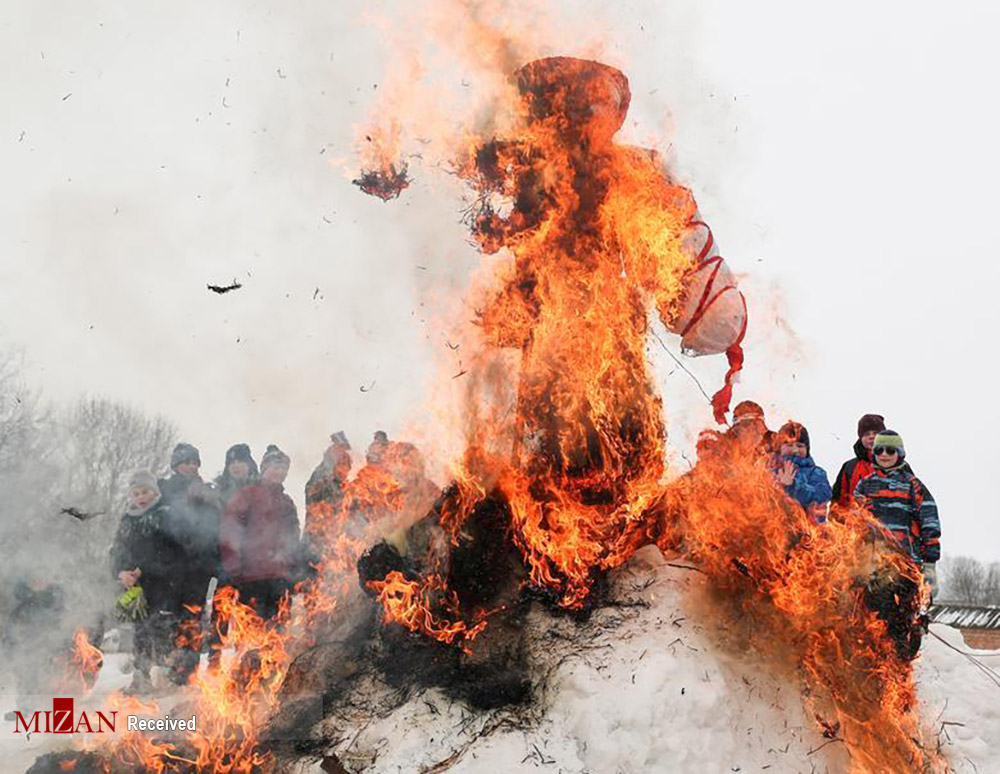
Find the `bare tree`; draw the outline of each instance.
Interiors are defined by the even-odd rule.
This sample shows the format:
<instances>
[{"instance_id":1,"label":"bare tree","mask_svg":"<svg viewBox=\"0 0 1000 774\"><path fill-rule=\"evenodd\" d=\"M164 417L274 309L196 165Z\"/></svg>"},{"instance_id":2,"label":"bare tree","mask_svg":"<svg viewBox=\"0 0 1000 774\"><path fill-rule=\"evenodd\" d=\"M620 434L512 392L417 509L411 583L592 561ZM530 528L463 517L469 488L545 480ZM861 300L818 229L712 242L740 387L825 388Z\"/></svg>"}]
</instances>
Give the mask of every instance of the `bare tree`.
<instances>
[{"instance_id":1,"label":"bare tree","mask_svg":"<svg viewBox=\"0 0 1000 774\"><path fill-rule=\"evenodd\" d=\"M995 562L990 564L987 570L984 583L983 598L985 604L1000 606L1000 562Z\"/></svg>"},{"instance_id":2,"label":"bare tree","mask_svg":"<svg viewBox=\"0 0 1000 774\"><path fill-rule=\"evenodd\" d=\"M38 393L29 387L23 377L23 360L20 354L12 350L0 350L0 494L0 552L6 559L0 571L5 575L18 573L25 562L24 546L29 539L39 511L39 496L53 476L54 467L52 459L52 428L50 414L41 404Z\"/></svg>"},{"instance_id":3,"label":"bare tree","mask_svg":"<svg viewBox=\"0 0 1000 774\"><path fill-rule=\"evenodd\" d=\"M106 398L87 397L79 400L66 411L60 423L57 459L61 474L48 511L55 516L58 533L48 538L59 543L68 559L73 576L86 576L100 581L106 574L107 552L123 511L129 473L139 469L161 470L166 467L177 433L176 426L161 416L149 416L126 404Z\"/></svg>"},{"instance_id":4,"label":"bare tree","mask_svg":"<svg viewBox=\"0 0 1000 774\"><path fill-rule=\"evenodd\" d=\"M969 604L983 604L985 600L985 593L987 577L986 568L976 559L964 556L958 556L951 562L946 583L946 598L959 602Z\"/></svg>"},{"instance_id":5,"label":"bare tree","mask_svg":"<svg viewBox=\"0 0 1000 774\"><path fill-rule=\"evenodd\" d=\"M41 408L38 393L27 385L22 376L23 360L19 353L10 350L0 351L0 472L10 473L21 470L41 452L48 416Z\"/></svg>"},{"instance_id":6,"label":"bare tree","mask_svg":"<svg viewBox=\"0 0 1000 774\"><path fill-rule=\"evenodd\" d=\"M137 469L159 470L165 467L177 435L177 427L161 416L148 416L128 405L105 398L88 397L79 400L70 410L63 425L62 454L66 477L61 498L66 504L93 514L110 513L119 509L124 497L128 474Z\"/></svg>"}]
</instances>

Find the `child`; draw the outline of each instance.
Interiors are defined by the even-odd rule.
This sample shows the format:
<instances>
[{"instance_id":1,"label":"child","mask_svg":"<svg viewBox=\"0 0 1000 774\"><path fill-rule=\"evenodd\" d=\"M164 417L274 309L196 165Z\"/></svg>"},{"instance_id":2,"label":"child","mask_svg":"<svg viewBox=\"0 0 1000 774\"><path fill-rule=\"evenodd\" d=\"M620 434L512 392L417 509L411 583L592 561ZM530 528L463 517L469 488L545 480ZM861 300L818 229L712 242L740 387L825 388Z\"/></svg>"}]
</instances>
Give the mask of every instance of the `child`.
<instances>
[{"instance_id":1,"label":"child","mask_svg":"<svg viewBox=\"0 0 1000 774\"><path fill-rule=\"evenodd\" d=\"M936 504L931 494L923 484L909 469L905 462L905 450L901 436L893 430L884 430L876 436L873 446L873 469L870 475L858 482L853 494L856 501L869 510L872 514L922 568L925 580L931 586L932 596L937 590L936 563L940 557L940 542L941 528Z\"/></svg>"},{"instance_id":2,"label":"child","mask_svg":"<svg viewBox=\"0 0 1000 774\"><path fill-rule=\"evenodd\" d=\"M232 445L226 452L224 469L214 481L216 491L224 508L239 489L245 486L257 483L259 477L259 473L257 465L251 454L249 446L244 443Z\"/></svg>"},{"instance_id":3,"label":"child","mask_svg":"<svg viewBox=\"0 0 1000 774\"><path fill-rule=\"evenodd\" d=\"M284 490L283 483L288 474L290 459L277 446L269 445L262 459L259 483L240 489L228 503L220 528L220 547L225 580L240 592L241 601L252 606L262 618L271 618L276 615L280 601L303 572L303 554L300 542L298 520L294 503Z\"/></svg>"},{"instance_id":4,"label":"child","mask_svg":"<svg viewBox=\"0 0 1000 774\"><path fill-rule=\"evenodd\" d=\"M778 456L773 460L772 468L777 480L783 487L787 495L798 502L817 523L825 523L827 507L832 494L825 470L815 465L810 453L810 441L808 432L804 426L795 422L787 422L778 432L776 439L778 446Z\"/></svg>"},{"instance_id":5,"label":"child","mask_svg":"<svg viewBox=\"0 0 1000 774\"><path fill-rule=\"evenodd\" d=\"M865 414L860 419L857 426L857 439L853 447L855 456L843 464L833 485L833 502L842 507L848 507L853 499L854 490L861 479L871 474L873 465L871 452L876 436L885 429L884 418L877 414Z\"/></svg>"},{"instance_id":6,"label":"child","mask_svg":"<svg viewBox=\"0 0 1000 774\"><path fill-rule=\"evenodd\" d=\"M134 622L134 671L132 683L126 691L131 694L145 694L151 692L150 670L155 658L170 649L174 622L178 618L181 601L178 589L185 572L185 548L176 537L170 509L162 500L155 476L147 471L139 471L130 477L127 509L121 520L110 553L112 575L118 580L124 592L119 599L118 617Z\"/></svg>"}]
</instances>

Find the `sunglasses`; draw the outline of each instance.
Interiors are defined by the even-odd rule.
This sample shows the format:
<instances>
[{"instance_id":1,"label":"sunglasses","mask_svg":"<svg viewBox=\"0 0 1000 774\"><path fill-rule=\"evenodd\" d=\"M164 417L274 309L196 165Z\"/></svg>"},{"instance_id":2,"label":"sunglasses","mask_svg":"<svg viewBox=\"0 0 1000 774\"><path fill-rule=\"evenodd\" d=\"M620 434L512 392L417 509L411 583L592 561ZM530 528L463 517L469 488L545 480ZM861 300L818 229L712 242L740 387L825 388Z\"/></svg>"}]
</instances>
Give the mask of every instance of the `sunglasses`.
<instances>
[{"instance_id":1,"label":"sunglasses","mask_svg":"<svg viewBox=\"0 0 1000 774\"><path fill-rule=\"evenodd\" d=\"M894 447L878 446L873 449L874 455L883 455L898 454L898 449Z\"/></svg>"}]
</instances>

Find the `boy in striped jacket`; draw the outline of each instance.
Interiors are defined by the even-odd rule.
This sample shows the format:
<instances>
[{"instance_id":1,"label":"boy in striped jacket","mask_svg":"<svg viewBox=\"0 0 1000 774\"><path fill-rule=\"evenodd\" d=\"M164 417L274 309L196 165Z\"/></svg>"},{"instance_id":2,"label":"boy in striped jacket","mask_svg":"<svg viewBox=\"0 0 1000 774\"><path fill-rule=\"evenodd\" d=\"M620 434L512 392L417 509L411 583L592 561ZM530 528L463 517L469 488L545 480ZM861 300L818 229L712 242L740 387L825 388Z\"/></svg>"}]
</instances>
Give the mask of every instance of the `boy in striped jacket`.
<instances>
[{"instance_id":1,"label":"boy in striped jacket","mask_svg":"<svg viewBox=\"0 0 1000 774\"><path fill-rule=\"evenodd\" d=\"M922 568L925 580L931 587L932 595L937 592L936 563L940 557L940 542L941 528L936 504L930 492L923 484L904 464L905 450L901 436L893 430L884 430L877 435L873 447L873 472L859 481L854 491L854 499L870 512Z\"/></svg>"}]
</instances>

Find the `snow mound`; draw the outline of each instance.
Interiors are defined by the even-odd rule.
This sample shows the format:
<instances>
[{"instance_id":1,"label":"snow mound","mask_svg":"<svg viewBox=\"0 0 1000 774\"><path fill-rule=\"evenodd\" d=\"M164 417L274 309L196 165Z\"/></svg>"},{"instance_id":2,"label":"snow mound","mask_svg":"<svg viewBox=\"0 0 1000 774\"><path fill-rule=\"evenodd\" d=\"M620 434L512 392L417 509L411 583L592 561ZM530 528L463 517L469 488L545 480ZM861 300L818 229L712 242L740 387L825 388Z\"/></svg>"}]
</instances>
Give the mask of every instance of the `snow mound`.
<instances>
[{"instance_id":1,"label":"snow mound","mask_svg":"<svg viewBox=\"0 0 1000 774\"><path fill-rule=\"evenodd\" d=\"M731 643L723 652L717 623L712 630L681 606L703 581L698 572L670 564L652 547L639 553L615 578L613 596L619 603L596 612L589 622L580 625L537 608L528 617L528 636L533 639L534 668L548 677L532 709L473 713L436 690L425 691L375 718L368 700L327 719L321 733L337 741L334 750L349 772L508 772L540 769L566 773L585 772L835 772L848 770L849 758L841 743L825 739L804 710L797 681L771 674L760 666L760 657L742 653ZM955 771L1000 771L1000 691L967 658L934 637L928 637L918 668L924 719L933 728ZM933 632L964 652L959 633L936 626Z\"/></svg>"},{"instance_id":2,"label":"snow mound","mask_svg":"<svg viewBox=\"0 0 1000 774\"><path fill-rule=\"evenodd\" d=\"M938 741L956 772L1000 772L1000 676L989 674L972 660L978 661L988 670L1000 673L1000 650L986 651L972 650L966 646L959 631L947 626L934 624L930 628L930 635L925 639L915 671L923 716L937 735Z\"/></svg>"}]
</instances>

